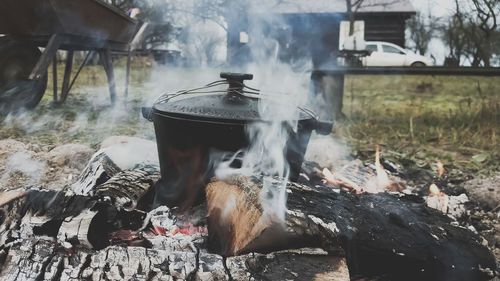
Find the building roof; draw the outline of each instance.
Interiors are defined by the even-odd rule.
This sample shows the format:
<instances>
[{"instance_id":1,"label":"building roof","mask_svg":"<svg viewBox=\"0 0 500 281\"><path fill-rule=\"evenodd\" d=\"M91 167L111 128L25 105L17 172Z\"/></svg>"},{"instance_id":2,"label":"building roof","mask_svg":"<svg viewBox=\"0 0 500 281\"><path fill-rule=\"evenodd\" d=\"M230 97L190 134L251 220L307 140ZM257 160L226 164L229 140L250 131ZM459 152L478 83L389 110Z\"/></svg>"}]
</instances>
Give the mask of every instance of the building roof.
<instances>
[{"instance_id":1,"label":"building roof","mask_svg":"<svg viewBox=\"0 0 500 281\"><path fill-rule=\"evenodd\" d=\"M346 0L276 0L272 5L264 5L262 12L284 14L296 14L319 13L344 13L347 11L346 4ZM416 11L409 0L364 0L359 8L358 13L386 12L403 13L415 13Z\"/></svg>"}]
</instances>

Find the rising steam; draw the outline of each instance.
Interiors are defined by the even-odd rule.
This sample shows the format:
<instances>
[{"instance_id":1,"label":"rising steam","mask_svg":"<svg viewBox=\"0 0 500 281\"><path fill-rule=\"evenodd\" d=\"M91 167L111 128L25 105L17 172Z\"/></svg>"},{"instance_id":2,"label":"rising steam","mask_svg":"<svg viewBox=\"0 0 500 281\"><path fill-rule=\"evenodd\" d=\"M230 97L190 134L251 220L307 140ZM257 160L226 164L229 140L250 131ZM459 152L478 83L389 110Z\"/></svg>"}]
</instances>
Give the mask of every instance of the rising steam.
<instances>
[{"instance_id":1,"label":"rising steam","mask_svg":"<svg viewBox=\"0 0 500 281\"><path fill-rule=\"evenodd\" d=\"M292 71L290 66L279 63L275 56L273 63L261 64L256 64L249 67L255 78L255 82L261 90L262 97L259 101L259 115L264 122L257 122L247 126L246 132L250 145L245 151L239 151L228 160L221 163L216 167L215 173L216 177L221 178L236 174L248 176L264 176L261 194L261 201L267 214L284 220L286 212L286 186L290 171L286 156L286 146L288 139L288 127L297 132L298 107L304 104L307 97L307 87L309 82L306 75ZM237 168L230 167L234 160L241 162L241 167Z\"/></svg>"}]
</instances>

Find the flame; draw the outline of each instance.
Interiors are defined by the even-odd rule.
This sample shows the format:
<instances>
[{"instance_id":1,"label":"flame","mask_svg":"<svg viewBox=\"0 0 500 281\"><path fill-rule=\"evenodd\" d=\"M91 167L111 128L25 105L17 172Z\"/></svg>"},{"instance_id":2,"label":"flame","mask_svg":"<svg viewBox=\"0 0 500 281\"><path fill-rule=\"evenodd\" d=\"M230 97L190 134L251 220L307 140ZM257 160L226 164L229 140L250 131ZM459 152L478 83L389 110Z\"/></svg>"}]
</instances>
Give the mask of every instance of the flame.
<instances>
[{"instance_id":1,"label":"flame","mask_svg":"<svg viewBox=\"0 0 500 281\"><path fill-rule=\"evenodd\" d=\"M443 213L447 213L449 202L449 198L447 194L441 191L435 183L432 183L429 187L430 196L437 196L438 202L438 209L440 209Z\"/></svg>"},{"instance_id":2,"label":"flame","mask_svg":"<svg viewBox=\"0 0 500 281\"><path fill-rule=\"evenodd\" d=\"M430 191L431 196L439 196L441 192L437 185L433 183L432 183L429 188L429 193Z\"/></svg>"},{"instance_id":3,"label":"flame","mask_svg":"<svg viewBox=\"0 0 500 281\"><path fill-rule=\"evenodd\" d=\"M361 188L358 184L347 177L339 173L335 173L327 168L324 168L322 172L323 176L327 183L336 186L340 186L354 190L358 193L364 192L375 193L382 192L387 189L397 192L400 192L405 189L405 186L399 183L393 183L390 179L388 174L383 167L380 161L380 152L378 144L376 147L375 162L376 176L368 178L366 184Z\"/></svg>"},{"instance_id":4,"label":"flame","mask_svg":"<svg viewBox=\"0 0 500 281\"><path fill-rule=\"evenodd\" d=\"M361 192L361 188L354 182L343 176L339 174L334 173L325 167L322 172L324 178L329 184L337 186L342 186L356 191L356 193L360 193Z\"/></svg>"},{"instance_id":5,"label":"flame","mask_svg":"<svg viewBox=\"0 0 500 281\"><path fill-rule=\"evenodd\" d=\"M383 189L390 186L391 182L389 178L387 173L383 167L380 162L380 152L378 144L376 147L375 162L377 178L377 186L379 189Z\"/></svg>"},{"instance_id":6,"label":"flame","mask_svg":"<svg viewBox=\"0 0 500 281\"><path fill-rule=\"evenodd\" d=\"M333 185L337 185L338 183L338 182L335 176L328 168L324 168L322 172L323 176L328 183Z\"/></svg>"},{"instance_id":7,"label":"flame","mask_svg":"<svg viewBox=\"0 0 500 281\"><path fill-rule=\"evenodd\" d=\"M443 175L445 170L444 171L444 166L440 160L437 160L436 164L438 169L438 176L439 178Z\"/></svg>"}]
</instances>

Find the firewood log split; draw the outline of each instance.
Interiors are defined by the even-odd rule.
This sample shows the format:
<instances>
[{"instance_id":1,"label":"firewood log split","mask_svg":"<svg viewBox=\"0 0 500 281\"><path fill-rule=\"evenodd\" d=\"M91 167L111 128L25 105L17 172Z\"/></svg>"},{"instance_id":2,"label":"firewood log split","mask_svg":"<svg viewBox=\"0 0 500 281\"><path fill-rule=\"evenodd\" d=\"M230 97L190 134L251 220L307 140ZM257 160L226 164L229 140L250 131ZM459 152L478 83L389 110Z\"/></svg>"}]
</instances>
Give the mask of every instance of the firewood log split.
<instances>
[{"instance_id":1,"label":"firewood log split","mask_svg":"<svg viewBox=\"0 0 500 281\"><path fill-rule=\"evenodd\" d=\"M433 209L428 208L422 201L409 196L397 195L386 193L358 195L346 192L336 192L325 186L310 187L295 183L288 183L287 218L282 224L262 217L264 213L257 195L262 187L262 183L256 179L229 178L224 181L214 181L207 186L207 198L209 214L209 242L216 252L229 256L257 250L262 252L283 248L318 247L338 256L340 247L344 250L351 273L358 273L370 276L386 276L392 280L487 280L493 277L496 266L494 258L488 249L482 245L480 237L467 229L452 225L452 219ZM268 242L262 244L258 240Z\"/></svg>"}]
</instances>

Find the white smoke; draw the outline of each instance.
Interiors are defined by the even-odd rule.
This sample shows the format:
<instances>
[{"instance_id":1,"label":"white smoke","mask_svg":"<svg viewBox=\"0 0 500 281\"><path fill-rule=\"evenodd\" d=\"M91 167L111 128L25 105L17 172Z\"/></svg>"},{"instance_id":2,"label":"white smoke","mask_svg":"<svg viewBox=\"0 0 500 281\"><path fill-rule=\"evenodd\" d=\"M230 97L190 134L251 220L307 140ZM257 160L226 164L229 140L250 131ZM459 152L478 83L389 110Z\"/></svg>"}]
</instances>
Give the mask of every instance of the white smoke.
<instances>
[{"instance_id":1,"label":"white smoke","mask_svg":"<svg viewBox=\"0 0 500 281\"><path fill-rule=\"evenodd\" d=\"M34 159L32 157L30 154L24 151L19 152L15 152L10 155L7 160L2 177L0 179L0 183L3 183L9 180L9 179L13 174L18 172L25 176L29 180L23 184L28 185L38 184L40 181L42 171L44 171L45 167L45 163Z\"/></svg>"},{"instance_id":2,"label":"white smoke","mask_svg":"<svg viewBox=\"0 0 500 281\"><path fill-rule=\"evenodd\" d=\"M299 106L303 106L307 100L309 81L309 76L303 72L292 71L291 65L280 63L277 56L278 50L272 52L273 56L250 65L247 70L254 75L255 81L247 82L252 87L261 89L261 97L259 101L259 112L261 119L266 122L257 122L247 126L246 132L251 144L245 151L239 151L228 161L222 162L216 169L215 174L217 178L224 178L230 175L239 174L247 176L263 176L263 188L261 192L261 202L264 207L264 212L279 219L284 222L286 211L286 188L289 175L289 165L286 159L286 146L290 129L296 133L299 116ZM232 168L231 163L236 158L241 161L241 168ZM270 43L263 45L264 49L271 45L278 49L278 44L269 39ZM265 52L258 48L255 48L255 52ZM258 53L255 57L262 55Z\"/></svg>"}]
</instances>

